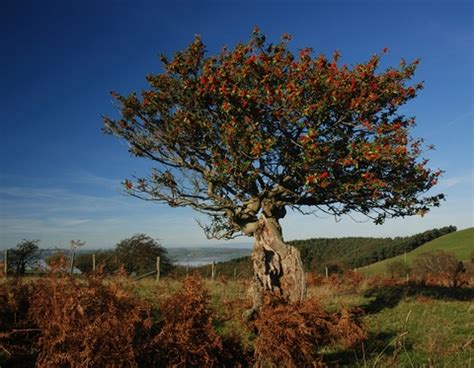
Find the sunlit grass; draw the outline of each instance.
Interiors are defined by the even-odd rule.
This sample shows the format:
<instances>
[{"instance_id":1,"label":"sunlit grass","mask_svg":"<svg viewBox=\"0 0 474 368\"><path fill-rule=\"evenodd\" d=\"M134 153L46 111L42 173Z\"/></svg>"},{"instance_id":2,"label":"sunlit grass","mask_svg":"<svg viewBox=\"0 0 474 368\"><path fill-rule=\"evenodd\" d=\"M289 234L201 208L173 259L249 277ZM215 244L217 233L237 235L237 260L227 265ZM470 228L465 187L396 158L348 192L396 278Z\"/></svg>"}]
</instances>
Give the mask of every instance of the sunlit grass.
<instances>
[{"instance_id":1,"label":"sunlit grass","mask_svg":"<svg viewBox=\"0 0 474 368\"><path fill-rule=\"evenodd\" d=\"M309 287L308 297L317 299L326 310L331 311L337 310L341 305L347 307L359 307L365 310L363 321L369 336L362 349L350 350L336 347L326 348L323 352L325 362L330 366L377 367L470 367L473 358L474 336L474 305L472 301L472 289L466 289L466 301L454 300L450 292L436 300L436 294L425 294L422 289L411 286L411 294L393 294L389 287L379 287L385 298L396 297L393 303L382 302L376 309L366 309L376 301L377 296L370 296L365 291L370 287L363 281L360 285L335 287L328 283ZM204 279L203 282L209 296L209 308L214 311L213 325L219 335L236 335L247 349L252 350L255 336L242 317L242 313L251 306L247 291L251 281L246 279L218 279L214 280ZM160 303L182 289L182 281L165 277L158 281L151 277L137 281L123 276L122 278L106 278L106 282L119 282L130 292L154 306L159 319ZM41 282L41 278L27 278L31 281L35 280ZM403 285L394 287L405 290ZM0 287L6 280L0 279Z\"/></svg>"},{"instance_id":2,"label":"sunlit grass","mask_svg":"<svg viewBox=\"0 0 474 368\"><path fill-rule=\"evenodd\" d=\"M474 251L474 228L470 228L445 235L431 241L421 246L406 254L406 260L408 264L411 264L417 256L425 252L440 250L454 253L457 258L462 261L468 261L471 253ZM367 275L382 274L387 273L387 264L394 261L405 261L405 255L400 255L374 263L368 266L360 268L359 271Z\"/></svg>"}]
</instances>

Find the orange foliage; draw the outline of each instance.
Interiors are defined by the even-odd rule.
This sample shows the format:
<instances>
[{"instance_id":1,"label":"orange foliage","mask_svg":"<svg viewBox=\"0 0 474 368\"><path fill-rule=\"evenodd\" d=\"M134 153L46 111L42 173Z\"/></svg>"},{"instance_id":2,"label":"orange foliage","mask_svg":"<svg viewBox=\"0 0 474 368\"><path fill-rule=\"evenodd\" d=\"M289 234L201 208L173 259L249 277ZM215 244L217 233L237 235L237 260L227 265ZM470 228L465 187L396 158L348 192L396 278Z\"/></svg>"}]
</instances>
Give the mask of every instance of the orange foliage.
<instances>
[{"instance_id":1,"label":"orange foliage","mask_svg":"<svg viewBox=\"0 0 474 368\"><path fill-rule=\"evenodd\" d=\"M137 361L140 345L147 336L152 324L149 306L128 294L118 284L104 285L101 278L93 277L87 279L87 283L82 283L72 278L62 278L52 277L37 283L29 312L32 319L41 330L37 345L40 350L36 366L41 367L109 367L138 367Z\"/></svg>"},{"instance_id":2,"label":"orange foliage","mask_svg":"<svg viewBox=\"0 0 474 368\"><path fill-rule=\"evenodd\" d=\"M208 295L198 277L187 277L183 282L183 290L175 294L161 304L160 310L163 320L160 327L160 332L151 340L150 348L158 353L153 357L153 363L159 366L172 366L221 367L226 362L232 362L233 366L238 367L245 363L240 343L231 337L223 340L215 331L212 325L213 314L208 306Z\"/></svg>"},{"instance_id":3,"label":"orange foliage","mask_svg":"<svg viewBox=\"0 0 474 368\"><path fill-rule=\"evenodd\" d=\"M290 304L284 299L267 295L263 306L250 326L256 333L254 352L248 352L242 346L241 335L219 336L212 324L232 319L240 319L242 312L252 304L246 299L225 299L222 303L223 310L217 318L209 306L209 296L198 277L187 277L183 283L183 289L160 303L157 310L129 293L117 280L104 282L100 271L84 279L72 278L59 271L64 269L60 265L49 276L40 280L26 283L17 281L0 284L0 348L6 356L7 364L14 365L20 362L28 362L29 366L46 367L134 367L143 366L178 367L244 367L248 366L265 367L280 366L291 367L322 366L320 350L326 346L334 344L352 347L364 339L365 335L359 320L360 310L342 309L338 312L328 313L313 298L297 304ZM159 317L157 321L153 321L152 313Z\"/></svg>"},{"instance_id":4,"label":"orange foliage","mask_svg":"<svg viewBox=\"0 0 474 368\"><path fill-rule=\"evenodd\" d=\"M308 272L306 275L307 287L310 287L322 285L324 282L324 276L315 272Z\"/></svg>"},{"instance_id":5,"label":"orange foliage","mask_svg":"<svg viewBox=\"0 0 474 368\"><path fill-rule=\"evenodd\" d=\"M343 275L343 280L344 284L354 289L357 289L361 284L364 279L363 275L355 271L348 269Z\"/></svg>"},{"instance_id":6,"label":"orange foliage","mask_svg":"<svg viewBox=\"0 0 474 368\"><path fill-rule=\"evenodd\" d=\"M0 353L5 354L9 362L13 366L21 366L21 364L28 364L34 361L35 357L35 353L31 351L31 347L36 339L39 331L27 320L27 314L29 306L29 300L31 293L31 287L17 279L0 285Z\"/></svg>"},{"instance_id":7,"label":"orange foliage","mask_svg":"<svg viewBox=\"0 0 474 368\"><path fill-rule=\"evenodd\" d=\"M332 343L339 343L352 346L366 338L356 314L347 309L333 314L325 312L316 300L311 299L295 304L289 304L286 300L273 297L266 296L264 304L257 318L253 323L257 334L255 345L256 367L273 367L277 366L292 367L316 367L323 366L319 352L320 349Z\"/></svg>"}]
</instances>

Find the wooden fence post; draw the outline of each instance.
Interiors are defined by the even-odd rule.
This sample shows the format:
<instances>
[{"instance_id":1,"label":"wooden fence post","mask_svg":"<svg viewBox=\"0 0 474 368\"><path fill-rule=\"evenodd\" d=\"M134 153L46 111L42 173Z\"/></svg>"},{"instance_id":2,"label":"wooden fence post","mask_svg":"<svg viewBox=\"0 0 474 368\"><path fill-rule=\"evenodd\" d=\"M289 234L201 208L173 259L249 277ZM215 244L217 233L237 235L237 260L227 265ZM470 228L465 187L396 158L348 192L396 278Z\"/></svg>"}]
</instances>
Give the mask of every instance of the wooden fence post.
<instances>
[{"instance_id":1,"label":"wooden fence post","mask_svg":"<svg viewBox=\"0 0 474 368\"><path fill-rule=\"evenodd\" d=\"M185 276L188 277L189 267L188 263L187 265L186 263L185 271L185 273L186 271Z\"/></svg>"},{"instance_id":2,"label":"wooden fence post","mask_svg":"<svg viewBox=\"0 0 474 368\"><path fill-rule=\"evenodd\" d=\"M74 271L75 255L75 251L72 252L71 260L70 271L70 275L73 275Z\"/></svg>"},{"instance_id":3,"label":"wooden fence post","mask_svg":"<svg viewBox=\"0 0 474 368\"><path fill-rule=\"evenodd\" d=\"M8 251L9 250L5 249L4 258L4 271L5 277L7 277L8 267Z\"/></svg>"},{"instance_id":4,"label":"wooden fence post","mask_svg":"<svg viewBox=\"0 0 474 368\"><path fill-rule=\"evenodd\" d=\"M326 278L328 278L328 269L326 266L325 270Z\"/></svg>"},{"instance_id":5,"label":"wooden fence post","mask_svg":"<svg viewBox=\"0 0 474 368\"><path fill-rule=\"evenodd\" d=\"M160 279L160 258L158 255L156 262L156 281L158 282Z\"/></svg>"},{"instance_id":6,"label":"wooden fence post","mask_svg":"<svg viewBox=\"0 0 474 368\"><path fill-rule=\"evenodd\" d=\"M215 278L215 261L212 262L211 271L211 279L214 280Z\"/></svg>"},{"instance_id":7,"label":"wooden fence post","mask_svg":"<svg viewBox=\"0 0 474 368\"><path fill-rule=\"evenodd\" d=\"M238 278L237 277L237 270L238 269L234 268L234 279Z\"/></svg>"},{"instance_id":8,"label":"wooden fence post","mask_svg":"<svg viewBox=\"0 0 474 368\"><path fill-rule=\"evenodd\" d=\"M93 254L92 255L92 269L94 273L96 270L96 257L95 253Z\"/></svg>"}]
</instances>

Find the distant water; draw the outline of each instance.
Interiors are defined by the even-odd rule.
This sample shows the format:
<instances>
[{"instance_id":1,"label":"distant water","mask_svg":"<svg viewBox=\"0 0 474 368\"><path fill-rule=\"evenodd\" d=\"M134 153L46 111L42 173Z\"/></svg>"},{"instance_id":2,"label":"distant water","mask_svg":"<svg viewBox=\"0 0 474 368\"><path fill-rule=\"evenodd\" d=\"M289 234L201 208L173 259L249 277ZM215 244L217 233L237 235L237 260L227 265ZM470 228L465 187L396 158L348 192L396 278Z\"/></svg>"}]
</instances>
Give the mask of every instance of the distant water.
<instances>
[{"instance_id":1,"label":"distant water","mask_svg":"<svg viewBox=\"0 0 474 368\"><path fill-rule=\"evenodd\" d=\"M251 255L251 250L250 246L245 248L200 247L190 248L167 248L168 254L173 263L178 265L199 266L210 264L214 261L217 263Z\"/></svg>"}]
</instances>

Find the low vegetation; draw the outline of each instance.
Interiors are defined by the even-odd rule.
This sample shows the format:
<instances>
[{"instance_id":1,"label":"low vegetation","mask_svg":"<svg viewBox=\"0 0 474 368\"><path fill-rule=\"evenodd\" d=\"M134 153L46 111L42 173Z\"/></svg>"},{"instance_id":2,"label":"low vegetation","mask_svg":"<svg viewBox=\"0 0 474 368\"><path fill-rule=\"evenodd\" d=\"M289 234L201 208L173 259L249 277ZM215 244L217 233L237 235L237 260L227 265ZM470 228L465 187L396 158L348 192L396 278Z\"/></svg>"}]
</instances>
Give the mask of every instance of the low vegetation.
<instances>
[{"instance_id":1,"label":"low vegetation","mask_svg":"<svg viewBox=\"0 0 474 368\"><path fill-rule=\"evenodd\" d=\"M290 305L284 299L268 296L256 319L246 322L241 314L252 305L245 292L251 280L245 279L232 280L222 277L214 281L195 276L182 279L163 278L159 283L152 279L135 280L122 273L107 277L99 272L83 278L69 276L66 268L57 267L56 272L41 278L11 279L0 283L0 365L19 367L164 367L168 366L229 367L373 366L378 367L419 366L467 366L473 346L472 329L474 325L471 302L474 298L473 283L447 286L435 278L406 281L402 278L367 278L354 271L328 277L317 274L308 274L309 287L308 300Z\"/></svg>"},{"instance_id":2,"label":"low vegetation","mask_svg":"<svg viewBox=\"0 0 474 368\"><path fill-rule=\"evenodd\" d=\"M0 279L0 366L17 367L249 367L305 367L340 366L363 367L436 366L469 366L472 358L474 320L472 310L474 295L474 252L461 262L455 253L434 248L426 252L418 251L410 263L397 260L388 263L386 275L367 276L363 273L348 269L327 275L315 272L307 272L308 296L303 302L291 303L277 295L266 294L263 305L253 320L243 318L252 303L246 292L251 282L251 270L237 267L247 264L244 259L231 261L234 272L227 275L219 263L216 279L210 280L210 266L192 269L175 268L158 282L154 278L138 279L129 275L136 270L122 266L107 268L107 262L100 262L95 272L88 272L86 276L71 276L67 255L49 258L50 273L42 276ZM445 244L450 239L459 239L458 232L438 239Z\"/></svg>"},{"instance_id":3,"label":"low vegetation","mask_svg":"<svg viewBox=\"0 0 474 368\"><path fill-rule=\"evenodd\" d=\"M408 266L411 266L414 261L420 254L428 252L435 252L439 250L446 252L452 253L458 260L466 263L470 262L471 257L474 247L474 228L468 228L441 236L418 247L410 252L403 254L377 262L365 267L361 268L360 271L367 275L383 274L388 277L387 264L396 261L406 262Z\"/></svg>"}]
</instances>

